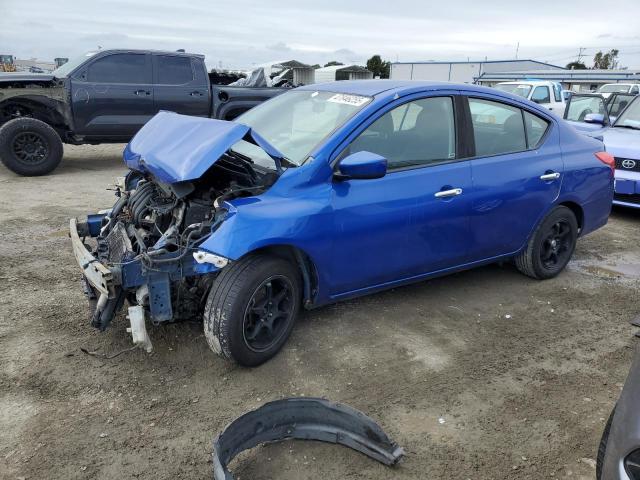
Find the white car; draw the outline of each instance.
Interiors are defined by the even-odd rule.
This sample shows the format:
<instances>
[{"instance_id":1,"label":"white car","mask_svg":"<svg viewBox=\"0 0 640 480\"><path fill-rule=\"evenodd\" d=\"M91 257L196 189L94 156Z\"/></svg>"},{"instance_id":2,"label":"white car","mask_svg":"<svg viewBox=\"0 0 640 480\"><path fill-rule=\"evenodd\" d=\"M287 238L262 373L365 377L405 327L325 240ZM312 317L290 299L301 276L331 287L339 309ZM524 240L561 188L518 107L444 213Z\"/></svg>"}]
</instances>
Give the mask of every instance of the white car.
<instances>
[{"instance_id":1,"label":"white car","mask_svg":"<svg viewBox=\"0 0 640 480\"><path fill-rule=\"evenodd\" d=\"M494 88L516 95L526 98L547 108L558 115L562 117L565 107L565 103L562 86L557 82L534 80L528 81L515 81L498 83Z\"/></svg>"},{"instance_id":2,"label":"white car","mask_svg":"<svg viewBox=\"0 0 640 480\"><path fill-rule=\"evenodd\" d=\"M596 92L602 95L605 99L609 97L612 93L626 93L636 95L640 93L640 85L632 83L613 83L611 84L605 84L598 88Z\"/></svg>"}]
</instances>

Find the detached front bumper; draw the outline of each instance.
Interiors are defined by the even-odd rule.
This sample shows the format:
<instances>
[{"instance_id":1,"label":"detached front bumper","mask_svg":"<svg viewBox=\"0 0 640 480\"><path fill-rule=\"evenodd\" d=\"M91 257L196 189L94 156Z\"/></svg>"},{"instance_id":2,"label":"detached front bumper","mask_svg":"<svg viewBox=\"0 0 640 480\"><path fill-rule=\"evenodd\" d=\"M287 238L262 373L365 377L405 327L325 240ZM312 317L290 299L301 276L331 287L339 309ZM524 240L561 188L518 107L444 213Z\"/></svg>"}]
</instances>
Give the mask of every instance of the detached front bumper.
<instances>
[{"instance_id":1,"label":"detached front bumper","mask_svg":"<svg viewBox=\"0 0 640 480\"><path fill-rule=\"evenodd\" d=\"M141 306L154 324L174 320L174 311L172 297L172 284L185 278L213 273L221 268L210 261L205 251L194 254L182 255L178 252L154 256L163 263L146 263L132 251L124 227L115 226L106 238L98 240L98 250L101 242L108 244L117 254L113 261L105 264L88 251L81 237L98 235L93 227L86 223L78 223L76 219L70 219L70 236L74 255L83 273L84 290L94 310L91 316L92 325L101 330L106 329L127 298L133 306Z\"/></svg>"}]
</instances>

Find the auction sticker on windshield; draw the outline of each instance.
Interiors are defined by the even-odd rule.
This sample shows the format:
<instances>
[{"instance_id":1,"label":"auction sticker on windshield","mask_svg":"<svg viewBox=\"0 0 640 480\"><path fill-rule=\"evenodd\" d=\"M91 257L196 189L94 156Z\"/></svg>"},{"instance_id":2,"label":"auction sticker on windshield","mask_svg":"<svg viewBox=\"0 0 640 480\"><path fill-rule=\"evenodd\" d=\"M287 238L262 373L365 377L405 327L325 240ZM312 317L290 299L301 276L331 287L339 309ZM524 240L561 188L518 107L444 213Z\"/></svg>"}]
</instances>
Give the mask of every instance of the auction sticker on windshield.
<instances>
[{"instance_id":1,"label":"auction sticker on windshield","mask_svg":"<svg viewBox=\"0 0 640 480\"><path fill-rule=\"evenodd\" d=\"M358 107L364 105L369 99L369 97L349 94L335 94L327 100L328 102L351 105Z\"/></svg>"}]
</instances>

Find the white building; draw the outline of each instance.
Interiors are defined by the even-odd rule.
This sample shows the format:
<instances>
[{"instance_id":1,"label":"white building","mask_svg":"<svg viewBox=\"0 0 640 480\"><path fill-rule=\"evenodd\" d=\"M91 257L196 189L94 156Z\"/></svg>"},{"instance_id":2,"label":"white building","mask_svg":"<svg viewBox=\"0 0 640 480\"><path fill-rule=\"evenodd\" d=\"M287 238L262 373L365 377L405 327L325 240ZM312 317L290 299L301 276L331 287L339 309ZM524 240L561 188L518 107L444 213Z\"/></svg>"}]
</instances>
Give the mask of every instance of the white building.
<instances>
[{"instance_id":1,"label":"white building","mask_svg":"<svg viewBox=\"0 0 640 480\"><path fill-rule=\"evenodd\" d=\"M459 83L474 83L475 79L486 73L531 70L565 70L561 67L533 60L495 60L490 61L446 62L400 62L392 63L391 67L390 78L396 80L414 80L447 81Z\"/></svg>"},{"instance_id":2,"label":"white building","mask_svg":"<svg viewBox=\"0 0 640 480\"><path fill-rule=\"evenodd\" d=\"M338 80L358 80L373 79L373 73L364 67L356 65L335 65L317 69L315 71L315 82L318 83L330 82Z\"/></svg>"},{"instance_id":3,"label":"white building","mask_svg":"<svg viewBox=\"0 0 640 480\"><path fill-rule=\"evenodd\" d=\"M476 83L487 86L493 86L498 83L508 81L530 80L534 79L539 80L546 80L560 82L565 90L570 90L576 92L587 92L594 91L602 85L610 83L640 83L640 70L602 70L596 69L574 70L562 69L553 71L545 70L539 70L484 73L476 79Z\"/></svg>"}]
</instances>

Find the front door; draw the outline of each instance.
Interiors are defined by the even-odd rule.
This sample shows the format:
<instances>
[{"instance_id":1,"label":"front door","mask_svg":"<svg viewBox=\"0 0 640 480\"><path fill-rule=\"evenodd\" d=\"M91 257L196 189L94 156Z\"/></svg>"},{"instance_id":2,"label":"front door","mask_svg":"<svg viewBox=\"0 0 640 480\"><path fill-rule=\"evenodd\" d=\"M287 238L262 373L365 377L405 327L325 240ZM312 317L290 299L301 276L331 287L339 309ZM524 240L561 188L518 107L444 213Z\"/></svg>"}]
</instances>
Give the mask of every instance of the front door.
<instances>
[{"instance_id":1,"label":"front door","mask_svg":"<svg viewBox=\"0 0 640 480\"><path fill-rule=\"evenodd\" d=\"M468 102L475 146L475 157L471 162L473 178L473 191L471 196L471 256L473 261L483 260L516 252L526 243L529 235L558 196L564 169L560 148L558 128L553 121L514 106L484 98L469 98Z\"/></svg>"},{"instance_id":2,"label":"front door","mask_svg":"<svg viewBox=\"0 0 640 480\"><path fill-rule=\"evenodd\" d=\"M72 106L76 133L92 137L101 137L127 139L134 135L154 114L151 55L143 53L114 53L96 59L75 75L71 82Z\"/></svg>"},{"instance_id":3,"label":"front door","mask_svg":"<svg viewBox=\"0 0 640 480\"><path fill-rule=\"evenodd\" d=\"M410 102L400 100L383 114L372 120L338 157L340 159L359 151L369 151L384 156L388 162L388 172L383 178L362 180L334 180L333 187L334 248L330 267L332 282L332 297L339 298L363 289L372 288L460 265L467 260L469 232L469 196L471 185L470 162L458 158L453 96L418 98Z\"/></svg>"}]
</instances>

